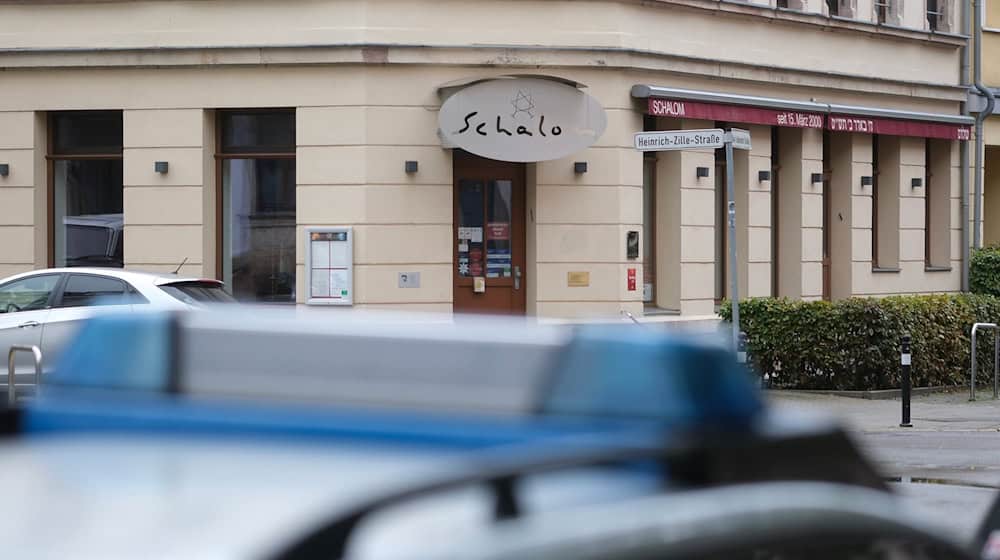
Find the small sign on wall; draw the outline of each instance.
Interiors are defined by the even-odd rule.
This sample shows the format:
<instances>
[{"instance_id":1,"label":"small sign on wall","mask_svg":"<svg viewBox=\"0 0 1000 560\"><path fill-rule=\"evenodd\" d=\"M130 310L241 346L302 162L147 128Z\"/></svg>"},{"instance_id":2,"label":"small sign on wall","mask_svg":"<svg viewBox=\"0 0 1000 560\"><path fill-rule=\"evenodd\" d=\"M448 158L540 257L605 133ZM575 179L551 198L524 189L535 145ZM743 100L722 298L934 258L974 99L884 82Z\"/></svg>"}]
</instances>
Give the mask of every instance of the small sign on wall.
<instances>
[{"instance_id":1,"label":"small sign on wall","mask_svg":"<svg viewBox=\"0 0 1000 560\"><path fill-rule=\"evenodd\" d=\"M634 268L627 268L627 287L628 291L637 291L636 269Z\"/></svg>"},{"instance_id":2,"label":"small sign on wall","mask_svg":"<svg viewBox=\"0 0 1000 560\"><path fill-rule=\"evenodd\" d=\"M398 275L398 288L420 288L420 272L400 272Z\"/></svg>"},{"instance_id":3,"label":"small sign on wall","mask_svg":"<svg viewBox=\"0 0 1000 560\"><path fill-rule=\"evenodd\" d=\"M567 287L589 287L590 281L589 271L567 272Z\"/></svg>"}]
</instances>

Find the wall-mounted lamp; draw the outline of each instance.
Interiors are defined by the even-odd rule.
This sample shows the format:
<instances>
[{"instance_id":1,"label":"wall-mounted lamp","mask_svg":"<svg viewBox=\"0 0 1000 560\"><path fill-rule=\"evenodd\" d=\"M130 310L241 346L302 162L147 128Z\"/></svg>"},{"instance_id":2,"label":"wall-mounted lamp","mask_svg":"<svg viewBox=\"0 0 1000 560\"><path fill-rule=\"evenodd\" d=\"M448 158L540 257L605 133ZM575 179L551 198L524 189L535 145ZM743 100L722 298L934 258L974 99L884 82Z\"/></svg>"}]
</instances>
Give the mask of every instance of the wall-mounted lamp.
<instances>
[{"instance_id":1,"label":"wall-mounted lamp","mask_svg":"<svg viewBox=\"0 0 1000 560\"><path fill-rule=\"evenodd\" d=\"M154 164L154 169L156 173L163 174L167 174L169 166L167 161L156 161Z\"/></svg>"},{"instance_id":2,"label":"wall-mounted lamp","mask_svg":"<svg viewBox=\"0 0 1000 560\"><path fill-rule=\"evenodd\" d=\"M574 163L574 172L577 174L582 174L588 172L588 162L584 161L578 161Z\"/></svg>"},{"instance_id":3,"label":"wall-mounted lamp","mask_svg":"<svg viewBox=\"0 0 1000 560\"><path fill-rule=\"evenodd\" d=\"M0 176L5 177L9 176L9 164L7 163L0 163Z\"/></svg>"},{"instance_id":4,"label":"wall-mounted lamp","mask_svg":"<svg viewBox=\"0 0 1000 560\"><path fill-rule=\"evenodd\" d=\"M709 177L709 168L707 167L697 167L696 170L696 177L699 178L705 178Z\"/></svg>"},{"instance_id":5,"label":"wall-mounted lamp","mask_svg":"<svg viewBox=\"0 0 1000 560\"><path fill-rule=\"evenodd\" d=\"M758 172L758 182L766 182L771 180L771 172L768 170L762 170Z\"/></svg>"},{"instance_id":6,"label":"wall-mounted lamp","mask_svg":"<svg viewBox=\"0 0 1000 560\"><path fill-rule=\"evenodd\" d=\"M404 169L407 174L412 174L418 172L418 161L411 160L407 160L404 165Z\"/></svg>"},{"instance_id":7,"label":"wall-mounted lamp","mask_svg":"<svg viewBox=\"0 0 1000 560\"><path fill-rule=\"evenodd\" d=\"M811 183L813 184L817 184L822 183L823 177L821 173L812 173L811 176Z\"/></svg>"},{"instance_id":8,"label":"wall-mounted lamp","mask_svg":"<svg viewBox=\"0 0 1000 560\"><path fill-rule=\"evenodd\" d=\"M922 179L920 178L912 178L911 181L911 188L919 188L923 186L922 183Z\"/></svg>"},{"instance_id":9,"label":"wall-mounted lamp","mask_svg":"<svg viewBox=\"0 0 1000 560\"><path fill-rule=\"evenodd\" d=\"M872 176L861 176L861 186L870 186L873 184L873 180Z\"/></svg>"}]
</instances>

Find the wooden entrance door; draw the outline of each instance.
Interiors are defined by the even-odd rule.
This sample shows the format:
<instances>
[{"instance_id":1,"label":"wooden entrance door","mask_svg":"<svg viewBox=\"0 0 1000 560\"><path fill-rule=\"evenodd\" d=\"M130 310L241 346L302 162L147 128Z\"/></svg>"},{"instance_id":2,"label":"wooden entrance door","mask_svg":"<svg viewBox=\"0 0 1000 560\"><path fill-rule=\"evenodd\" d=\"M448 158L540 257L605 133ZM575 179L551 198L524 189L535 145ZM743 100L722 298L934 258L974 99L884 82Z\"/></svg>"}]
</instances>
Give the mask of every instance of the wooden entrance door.
<instances>
[{"instance_id":1,"label":"wooden entrance door","mask_svg":"<svg viewBox=\"0 0 1000 560\"><path fill-rule=\"evenodd\" d=\"M454 252L454 311L459 313L524 314L526 305L525 288L525 164L494 161L456 150L454 154L454 230L453 234Z\"/></svg>"}]
</instances>

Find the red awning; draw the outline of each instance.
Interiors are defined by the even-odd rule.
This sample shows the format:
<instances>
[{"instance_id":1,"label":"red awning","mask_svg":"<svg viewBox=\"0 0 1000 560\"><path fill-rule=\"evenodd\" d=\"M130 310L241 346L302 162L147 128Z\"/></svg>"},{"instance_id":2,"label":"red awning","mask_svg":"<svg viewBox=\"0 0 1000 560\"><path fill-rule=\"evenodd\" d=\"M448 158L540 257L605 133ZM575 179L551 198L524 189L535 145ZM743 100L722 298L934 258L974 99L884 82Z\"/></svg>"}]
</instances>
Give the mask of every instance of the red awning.
<instances>
[{"instance_id":1,"label":"red awning","mask_svg":"<svg viewBox=\"0 0 1000 560\"><path fill-rule=\"evenodd\" d=\"M833 114L827 117L827 128L832 131L859 132L873 134L933 138L966 141L972 136L970 126L917 121L860 117Z\"/></svg>"},{"instance_id":2,"label":"red awning","mask_svg":"<svg viewBox=\"0 0 1000 560\"><path fill-rule=\"evenodd\" d=\"M656 116L697 119L801 128L823 128L823 114L791 111L783 111L761 108L666 99L650 97L648 101L648 114Z\"/></svg>"},{"instance_id":3,"label":"red awning","mask_svg":"<svg viewBox=\"0 0 1000 560\"><path fill-rule=\"evenodd\" d=\"M834 131L944 139L966 141L970 139L972 129L966 125L914 120L862 117L843 114L826 115L819 113L791 111L736 105L719 104L654 97L648 97L648 114L655 116L696 119L800 128L825 128Z\"/></svg>"}]
</instances>

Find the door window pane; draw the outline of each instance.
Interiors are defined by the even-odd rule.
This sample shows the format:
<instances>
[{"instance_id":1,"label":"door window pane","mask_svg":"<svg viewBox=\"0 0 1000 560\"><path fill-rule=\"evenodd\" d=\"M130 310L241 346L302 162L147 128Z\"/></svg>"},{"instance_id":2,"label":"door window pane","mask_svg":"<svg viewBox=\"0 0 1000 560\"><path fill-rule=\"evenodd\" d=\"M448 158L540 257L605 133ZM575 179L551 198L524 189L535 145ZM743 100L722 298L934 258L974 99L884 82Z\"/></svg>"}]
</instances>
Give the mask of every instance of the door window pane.
<instances>
[{"instance_id":1,"label":"door window pane","mask_svg":"<svg viewBox=\"0 0 1000 560\"><path fill-rule=\"evenodd\" d=\"M243 301L295 302L295 236L296 218L295 159L227 159L222 162L223 167L224 223L223 270L224 280L236 298Z\"/></svg>"},{"instance_id":2,"label":"door window pane","mask_svg":"<svg viewBox=\"0 0 1000 560\"><path fill-rule=\"evenodd\" d=\"M487 211L485 231L486 245L486 276L490 278L511 277L511 259L512 237L511 217L512 211L512 182L508 180L498 180L488 182L487 199Z\"/></svg>"},{"instance_id":3,"label":"door window pane","mask_svg":"<svg viewBox=\"0 0 1000 560\"><path fill-rule=\"evenodd\" d=\"M70 276L62 295L61 302L58 307L74 307L112 305L120 305L130 303L126 284L118 279L106 277L74 274Z\"/></svg>"},{"instance_id":4,"label":"door window pane","mask_svg":"<svg viewBox=\"0 0 1000 560\"><path fill-rule=\"evenodd\" d=\"M459 180L458 253L458 275L464 277L484 276L483 232L484 210L484 185L482 181L468 180Z\"/></svg>"},{"instance_id":5,"label":"door window pane","mask_svg":"<svg viewBox=\"0 0 1000 560\"><path fill-rule=\"evenodd\" d=\"M103 160L58 160L54 162L54 241L56 266L97 266L122 267L123 225L123 168L121 159Z\"/></svg>"},{"instance_id":6,"label":"door window pane","mask_svg":"<svg viewBox=\"0 0 1000 560\"><path fill-rule=\"evenodd\" d=\"M45 308L48 302L49 297L58 282L60 276L56 274L35 276L15 281L0 287L0 313L36 310Z\"/></svg>"}]
</instances>

